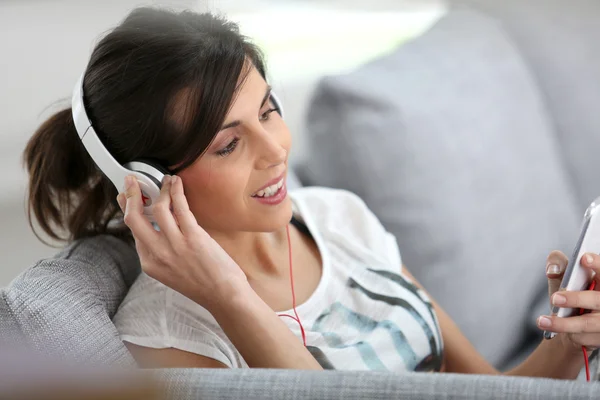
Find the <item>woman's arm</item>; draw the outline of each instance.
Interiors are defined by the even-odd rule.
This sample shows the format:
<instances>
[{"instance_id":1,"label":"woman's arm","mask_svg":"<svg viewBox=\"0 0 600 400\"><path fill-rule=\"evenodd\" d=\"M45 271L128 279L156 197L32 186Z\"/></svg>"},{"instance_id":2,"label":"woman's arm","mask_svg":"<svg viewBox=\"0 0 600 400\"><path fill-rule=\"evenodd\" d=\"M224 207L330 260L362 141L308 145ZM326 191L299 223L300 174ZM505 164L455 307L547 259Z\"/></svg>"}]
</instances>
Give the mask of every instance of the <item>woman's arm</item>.
<instances>
[{"instance_id":1,"label":"woman's arm","mask_svg":"<svg viewBox=\"0 0 600 400\"><path fill-rule=\"evenodd\" d=\"M320 365L290 330L262 300L252 289L246 290L240 287L238 291L232 288L232 294L229 301L224 301L220 307L213 307L209 310L234 346L251 368L310 369L322 369ZM160 349L150 348L125 342L127 347L140 367L145 368L228 368L225 364L211 358L174 348Z\"/></svg>"},{"instance_id":2,"label":"woman's arm","mask_svg":"<svg viewBox=\"0 0 600 400\"><path fill-rule=\"evenodd\" d=\"M513 375L537 377L546 377L558 379L575 379L583 366L581 353L566 349L556 337L555 339L548 341L543 341L529 358L517 367L505 373L507 375ZM464 335L448 315L436 302L432 300L433 307L438 317L444 343L445 372L481 374L492 374L496 375L501 373L485 360ZM419 287L425 290L404 266L402 273L409 278Z\"/></svg>"},{"instance_id":3,"label":"woman's arm","mask_svg":"<svg viewBox=\"0 0 600 400\"><path fill-rule=\"evenodd\" d=\"M142 268L148 275L206 308L211 313L232 343L241 354L250 367L302 369L321 369L320 365L287 326L276 314L252 289L244 273L229 255L198 224L187 203L180 178L165 176L159 198L153 207L153 213L161 231L156 231L144 215L140 189L136 179L128 176L125 194L118 197L119 204L124 211L124 221L131 230L136 242L136 246Z\"/></svg>"},{"instance_id":4,"label":"woman's arm","mask_svg":"<svg viewBox=\"0 0 600 400\"><path fill-rule=\"evenodd\" d=\"M320 365L289 328L257 294L250 286L238 286L232 285L226 296L230 299L217 306L213 306L209 310L234 346L241 354L250 367L261 368L316 369L323 369Z\"/></svg>"},{"instance_id":5,"label":"woman's arm","mask_svg":"<svg viewBox=\"0 0 600 400\"><path fill-rule=\"evenodd\" d=\"M444 344L444 372L465 373L490 374L500 374L500 372L490 365L479 353L462 333L458 327L443 309L434 301L432 297L428 294L439 321L442 337ZM427 293L423 287L408 270L404 265L402 269L402 274L412 280L414 284Z\"/></svg>"},{"instance_id":6,"label":"woman's arm","mask_svg":"<svg viewBox=\"0 0 600 400\"><path fill-rule=\"evenodd\" d=\"M141 346L125 341L124 343L140 368L146 368L150 369L159 368L228 368L226 365L214 359L174 348L170 348L160 349Z\"/></svg>"}]
</instances>

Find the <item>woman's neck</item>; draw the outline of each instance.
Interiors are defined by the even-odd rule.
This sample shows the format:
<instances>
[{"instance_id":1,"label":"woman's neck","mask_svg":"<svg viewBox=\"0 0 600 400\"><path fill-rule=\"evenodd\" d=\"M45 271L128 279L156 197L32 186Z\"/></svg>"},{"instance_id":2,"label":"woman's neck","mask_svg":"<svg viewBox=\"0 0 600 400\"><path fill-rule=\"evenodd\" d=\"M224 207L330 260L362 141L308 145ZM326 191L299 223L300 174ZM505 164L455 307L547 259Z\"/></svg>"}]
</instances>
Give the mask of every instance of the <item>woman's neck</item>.
<instances>
[{"instance_id":1,"label":"woman's neck","mask_svg":"<svg viewBox=\"0 0 600 400\"><path fill-rule=\"evenodd\" d=\"M277 231L271 232L209 232L210 236L224 249L241 268L250 280L257 280L269 276L287 275L288 271L288 244L285 226Z\"/></svg>"}]
</instances>

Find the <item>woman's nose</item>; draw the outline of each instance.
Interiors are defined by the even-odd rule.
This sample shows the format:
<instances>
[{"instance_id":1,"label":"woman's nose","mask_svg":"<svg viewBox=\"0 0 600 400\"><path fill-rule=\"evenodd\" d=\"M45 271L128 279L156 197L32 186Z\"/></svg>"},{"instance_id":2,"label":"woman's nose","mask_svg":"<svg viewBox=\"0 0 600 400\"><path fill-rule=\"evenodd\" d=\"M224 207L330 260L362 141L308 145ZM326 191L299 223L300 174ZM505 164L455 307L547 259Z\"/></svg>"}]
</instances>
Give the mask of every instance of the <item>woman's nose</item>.
<instances>
[{"instance_id":1,"label":"woman's nose","mask_svg":"<svg viewBox=\"0 0 600 400\"><path fill-rule=\"evenodd\" d=\"M262 140L257 143L257 169L264 169L279 165L285 162L287 158L287 149L278 140L278 135L269 132L265 132L265 135L261 135Z\"/></svg>"}]
</instances>

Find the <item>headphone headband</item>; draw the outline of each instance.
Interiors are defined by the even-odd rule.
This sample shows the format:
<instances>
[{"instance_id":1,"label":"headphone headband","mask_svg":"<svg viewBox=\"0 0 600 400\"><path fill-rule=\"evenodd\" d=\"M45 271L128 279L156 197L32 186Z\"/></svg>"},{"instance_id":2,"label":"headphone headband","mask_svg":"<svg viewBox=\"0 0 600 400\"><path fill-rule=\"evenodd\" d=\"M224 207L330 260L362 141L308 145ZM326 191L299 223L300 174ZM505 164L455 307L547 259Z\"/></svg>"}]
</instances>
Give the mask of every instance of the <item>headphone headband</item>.
<instances>
[{"instance_id":1,"label":"headphone headband","mask_svg":"<svg viewBox=\"0 0 600 400\"><path fill-rule=\"evenodd\" d=\"M72 98L72 111L73 119L78 135L87 151L100 170L106 175L117 189L120 192L126 176L131 175L136 176L142 191L142 196L144 203L144 213L152 222L152 204L157 200L160 193L160 184L164 175L162 172L153 169L151 178L147 176L146 171L139 171L135 165L130 170L124 167L110 154L99 138L85 110L83 84L84 75L82 75L75 86Z\"/></svg>"},{"instance_id":2,"label":"headphone headband","mask_svg":"<svg viewBox=\"0 0 600 400\"><path fill-rule=\"evenodd\" d=\"M131 172L121 166L108 151L99 138L85 110L83 92L83 74L75 86L72 99L72 111L74 123L80 139L93 160L101 170L111 181L118 190L123 185L125 177Z\"/></svg>"},{"instance_id":3,"label":"headphone headband","mask_svg":"<svg viewBox=\"0 0 600 400\"><path fill-rule=\"evenodd\" d=\"M152 204L157 200L160 193L161 183L166 172L165 168L140 160L128 163L123 166L112 156L103 144L97 134L85 109L83 85L85 73L82 74L74 88L72 98L72 114L75 127L81 141L87 151L100 170L106 175L120 193L126 176L135 175L141 188L144 205L144 213L152 222ZM275 94L271 91L271 99L283 119L283 109L279 100Z\"/></svg>"}]
</instances>

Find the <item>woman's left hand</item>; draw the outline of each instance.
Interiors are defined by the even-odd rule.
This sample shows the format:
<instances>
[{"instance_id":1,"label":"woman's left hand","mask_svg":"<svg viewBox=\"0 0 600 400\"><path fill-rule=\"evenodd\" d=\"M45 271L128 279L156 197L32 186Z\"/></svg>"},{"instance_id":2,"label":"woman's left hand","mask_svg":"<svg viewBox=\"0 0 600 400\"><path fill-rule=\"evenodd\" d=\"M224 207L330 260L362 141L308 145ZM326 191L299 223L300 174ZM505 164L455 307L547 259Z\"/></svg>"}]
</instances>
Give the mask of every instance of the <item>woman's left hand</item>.
<instances>
[{"instance_id":1,"label":"woman's left hand","mask_svg":"<svg viewBox=\"0 0 600 400\"><path fill-rule=\"evenodd\" d=\"M582 345L591 349L600 348L600 292L598 287L600 278L600 255L589 253L584 254L581 260L582 267L591 269L596 273L595 277L597 286L595 290L575 291L558 291L568 263L568 258L561 251L553 251L548 257L546 267L550 300L552 306L590 310L590 312L582 315L577 315L567 318L561 318L554 315L550 316L540 316L536 322L540 329L558 333L557 338L564 342L566 348L580 350Z\"/></svg>"}]
</instances>

